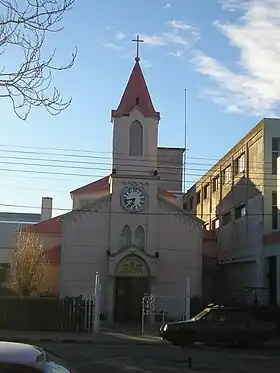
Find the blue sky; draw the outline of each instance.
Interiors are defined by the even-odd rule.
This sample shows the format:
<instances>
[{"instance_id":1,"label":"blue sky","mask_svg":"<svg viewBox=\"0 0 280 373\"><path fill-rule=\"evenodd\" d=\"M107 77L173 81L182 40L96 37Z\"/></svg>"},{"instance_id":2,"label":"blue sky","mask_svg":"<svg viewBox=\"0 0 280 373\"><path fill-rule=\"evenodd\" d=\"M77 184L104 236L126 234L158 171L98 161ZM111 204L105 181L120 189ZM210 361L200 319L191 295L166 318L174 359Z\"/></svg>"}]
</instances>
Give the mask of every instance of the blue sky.
<instances>
[{"instance_id":1,"label":"blue sky","mask_svg":"<svg viewBox=\"0 0 280 373\"><path fill-rule=\"evenodd\" d=\"M57 47L56 63L60 64L69 61L75 45L79 48L75 66L70 70L55 74L53 81L66 99L72 97L73 101L70 107L58 116L52 117L42 108L33 109L25 123L16 117L8 100L0 100L1 125L0 155L1 203L9 205L40 206L41 196L52 196L57 213L71 207L69 191L105 175L110 168L110 157L112 138L111 109L116 109L131 71L135 54L135 46L131 41L137 33L145 40L140 52L143 71L155 106L161 113L159 145L184 147L184 88L188 93L188 186L193 183L263 117L277 116L280 97L280 83L278 63L280 55L280 5L278 0L168 0L143 0L136 3L129 0L105 0L101 2L89 0L77 1L72 10L66 14L62 22L64 29L60 33L49 36L44 48L45 54ZM0 206L1 211L37 211L16 207ZM14 63L11 53L4 66ZM54 149L71 149L64 152ZM51 174L52 172L61 173L66 175Z\"/></svg>"}]
</instances>

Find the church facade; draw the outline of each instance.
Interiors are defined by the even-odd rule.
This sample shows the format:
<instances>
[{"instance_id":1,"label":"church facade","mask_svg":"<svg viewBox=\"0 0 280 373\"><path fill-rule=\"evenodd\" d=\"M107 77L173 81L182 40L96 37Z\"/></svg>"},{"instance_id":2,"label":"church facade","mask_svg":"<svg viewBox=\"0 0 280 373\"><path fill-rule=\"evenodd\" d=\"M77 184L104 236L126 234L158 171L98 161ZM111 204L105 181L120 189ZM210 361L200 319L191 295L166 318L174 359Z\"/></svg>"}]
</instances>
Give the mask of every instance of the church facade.
<instances>
[{"instance_id":1,"label":"church facade","mask_svg":"<svg viewBox=\"0 0 280 373\"><path fill-rule=\"evenodd\" d=\"M35 224L33 230L43 235L47 243L45 249L59 252L60 274L58 288L60 297L92 294L94 286L95 273L100 272L101 288L101 312L108 322L136 322L141 320L141 302L144 294L153 294L158 300L157 312L166 312L172 317L177 318L183 316L186 277L190 278L191 296L201 297L202 271L203 221L183 210L181 198L182 192L182 161L184 149L158 147L158 135L160 115L154 108L139 62L137 58L118 108L111 113L113 128L113 139L112 170L110 175L71 192L74 207L69 213Z\"/></svg>"}]
</instances>

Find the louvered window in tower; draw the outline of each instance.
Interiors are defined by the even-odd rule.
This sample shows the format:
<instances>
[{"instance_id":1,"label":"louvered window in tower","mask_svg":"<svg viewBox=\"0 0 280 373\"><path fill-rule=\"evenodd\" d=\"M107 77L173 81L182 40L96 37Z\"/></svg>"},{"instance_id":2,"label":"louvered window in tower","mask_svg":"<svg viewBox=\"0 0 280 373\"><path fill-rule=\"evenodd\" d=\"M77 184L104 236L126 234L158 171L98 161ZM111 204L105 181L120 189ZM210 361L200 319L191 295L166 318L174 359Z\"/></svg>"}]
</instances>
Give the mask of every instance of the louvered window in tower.
<instances>
[{"instance_id":1,"label":"louvered window in tower","mask_svg":"<svg viewBox=\"0 0 280 373\"><path fill-rule=\"evenodd\" d=\"M136 121L131 124L130 128L130 132L129 141L130 141L129 148L129 152L130 156L142 156L143 150L143 129L142 124L138 121Z\"/></svg>"}]
</instances>

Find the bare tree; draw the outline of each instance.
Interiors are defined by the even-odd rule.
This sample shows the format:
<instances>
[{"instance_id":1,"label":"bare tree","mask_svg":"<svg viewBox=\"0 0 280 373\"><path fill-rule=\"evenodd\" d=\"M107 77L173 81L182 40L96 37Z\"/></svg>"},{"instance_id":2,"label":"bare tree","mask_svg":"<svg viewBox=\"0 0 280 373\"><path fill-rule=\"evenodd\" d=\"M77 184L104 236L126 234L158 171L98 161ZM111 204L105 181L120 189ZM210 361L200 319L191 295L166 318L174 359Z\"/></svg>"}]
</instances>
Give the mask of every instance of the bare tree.
<instances>
[{"instance_id":1,"label":"bare tree","mask_svg":"<svg viewBox=\"0 0 280 373\"><path fill-rule=\"evenodd\" d=\"M14 245L14 253L11 267L10 284L10 288L18 294L25 296L32 295L37 295L40 291L40 287L43 281L46 272L46 267L49 263L43 248L43 243L40 237L33 233L26 231L20 231L16 237Z\"/></svg>"},{"instance_id":2,"label":"bare tree","mask_svg":"<svg viewBox=\"0 0 280 373\"><path fill-rule=\"evenodd\" d=\"M77 54L77 49L75 48L70 60L66 65L60 66L56 66L54 61L56 50L52 50L51 54L45 58L42 56L47 34L56 33L63 29L59 25L65 12L71 9L76 0L0 0L0 98L7 98L11 100L14 111L18 117L24 120L28 117L32 107L38 107L43 106L51 115L57 115L71 104L71 99L64 101L59 91L55 86L51 90L52 74L53 71L60 71L68 69L72 67ZM6 57L6 64L3 62ZM7 63L8 59L11 63Z\"/></svg>"}]
</instances>

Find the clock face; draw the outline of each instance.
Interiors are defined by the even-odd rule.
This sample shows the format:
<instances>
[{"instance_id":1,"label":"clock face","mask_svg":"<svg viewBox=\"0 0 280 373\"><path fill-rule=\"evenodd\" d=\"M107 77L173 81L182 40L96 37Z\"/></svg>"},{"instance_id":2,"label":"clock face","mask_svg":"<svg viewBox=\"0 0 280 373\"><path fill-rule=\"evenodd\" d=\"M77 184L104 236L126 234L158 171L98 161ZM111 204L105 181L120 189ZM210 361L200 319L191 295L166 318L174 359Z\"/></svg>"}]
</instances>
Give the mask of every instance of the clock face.
<instances>
[{"instance_id":1,"label":"clock face","mask_svg":"<svg viewBox=\"0 0 280 373\"><path fill-rule=\"evenodd\" d=\"M145 192L142 188L131 186L133 187L128 187L123 190L121 197L121 202L123 206L127 211L132 212L139 212L143 210L145 206L146 200L146 196Z\"/></svg>"}]
</instances>

